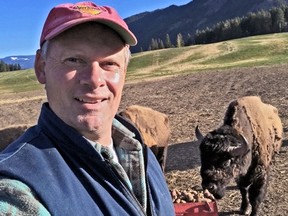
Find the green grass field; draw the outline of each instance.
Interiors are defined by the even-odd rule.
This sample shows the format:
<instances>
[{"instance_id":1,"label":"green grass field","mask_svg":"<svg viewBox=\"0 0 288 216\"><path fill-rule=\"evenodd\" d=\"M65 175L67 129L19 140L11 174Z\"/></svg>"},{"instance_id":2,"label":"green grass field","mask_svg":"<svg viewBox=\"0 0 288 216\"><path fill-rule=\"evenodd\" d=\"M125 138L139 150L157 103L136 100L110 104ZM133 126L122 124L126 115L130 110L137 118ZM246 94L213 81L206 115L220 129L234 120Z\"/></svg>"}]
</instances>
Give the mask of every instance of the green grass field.
<instances>
[{"instance_id":1,"label":"green grass field","mask_svg":"<svg viewBox=\"0 0 288 216\"><path fill-rule=\"evenodd\" d=\"M192 73L198 72L203 70L222 69L226 69L236 67L248 67L283 64L287 64L288 60L288 33L282 33L278 34L273 34L250 37L204 45L196 45L187 47L166 49L133 54L127 73L127 81L141 80L149 78ZM43 88L36 80L33 69L29 69L15 72L4 72L0 73L0 90L1 94L15 92L23 92Z\"/></svg>"}]
</instances>

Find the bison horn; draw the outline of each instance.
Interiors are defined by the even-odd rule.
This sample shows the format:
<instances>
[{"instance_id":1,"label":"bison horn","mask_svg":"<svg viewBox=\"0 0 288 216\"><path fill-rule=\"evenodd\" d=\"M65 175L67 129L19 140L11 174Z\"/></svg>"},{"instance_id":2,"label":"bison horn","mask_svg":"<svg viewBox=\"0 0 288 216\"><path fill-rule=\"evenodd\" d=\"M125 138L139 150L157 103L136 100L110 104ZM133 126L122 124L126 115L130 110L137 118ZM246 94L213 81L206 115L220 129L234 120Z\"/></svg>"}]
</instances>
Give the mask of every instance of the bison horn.
<instances>
[{"instance_id":1,"label":"bison horn","mask_svg":"<svg viewBox=\"0 0 288 216\"><path fill-rule=\"evenodd\" d=\"M245 154L249 149L249 147L247 139L241 134L240 133L241 141L239 146L231 146L228 148L228 152L234 157L235 156L239 156Z\"/></svg>"},{"instance_id":2,"label":"bison horn","mask_svg":"<svg viewBox=\"0 0 288 216\"><path fill-rule=\"evenodd\" d=\"M204 138L204 137L199 129L198 124L195 129L195 134L197 139L201 142Z\"/></svg>"}]
</instances>

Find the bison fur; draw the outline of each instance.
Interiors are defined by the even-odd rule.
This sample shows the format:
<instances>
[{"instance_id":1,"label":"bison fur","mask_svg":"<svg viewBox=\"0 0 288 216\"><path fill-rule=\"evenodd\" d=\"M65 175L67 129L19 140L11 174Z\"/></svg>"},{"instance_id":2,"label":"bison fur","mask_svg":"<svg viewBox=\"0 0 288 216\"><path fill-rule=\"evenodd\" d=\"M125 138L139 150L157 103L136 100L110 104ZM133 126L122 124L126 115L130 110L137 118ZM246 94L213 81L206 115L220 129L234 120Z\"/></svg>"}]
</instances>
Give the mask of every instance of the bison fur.
<instances>
[{"instance_id":1,"label":"bison fur","mask_svg":"<svg viewBox=\"0 0 288 216\"><path fill-rule=\"evenodd\" d=\"M168 147L168 143L170 134L170 126L168 116L165 114L148 107L137 105L132 105L127 107L123 110L119 112L119 114L129 120L133 124L134 124L141 134L144 142L152 151L156 157L163 171L164 171L165 167L166 160Z\"/></svg>"},{"instance_id":2,"label":"bison fur","mask_svg":"<svg viewBox=\"0 0 288 216\"><path fill-rule=\"evenodd\" d=\"M242 199L240 210L241 214L256 216L259 211L259 206L265 197L268 182L270 165L275 152L279 152L282 142L283 127L277 109L271 105L263 103L259 97L255 96L246 96L238 99L230 103L226 112L223 125L203 136L197 126L195 132L200 144L201 167L202 187L209 190L216 198L223 198L226 187L234 178L236 180Z\"/></svg>"}]
</instances>

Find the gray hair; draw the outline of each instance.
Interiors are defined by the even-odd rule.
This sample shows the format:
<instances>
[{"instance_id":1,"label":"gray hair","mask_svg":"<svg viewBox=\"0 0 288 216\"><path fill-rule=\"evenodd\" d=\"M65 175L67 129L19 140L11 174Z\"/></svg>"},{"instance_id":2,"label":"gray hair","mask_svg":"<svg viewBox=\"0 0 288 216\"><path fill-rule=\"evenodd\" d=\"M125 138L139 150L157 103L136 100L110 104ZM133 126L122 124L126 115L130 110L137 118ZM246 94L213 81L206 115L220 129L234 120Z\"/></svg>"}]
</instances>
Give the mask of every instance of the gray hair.
<instances>
[{"instance_id":1,"label":"gray hair","mask_svg":"<svg viewBox=\"0 0 288 216\"><path fill-rule=\"evenodd\" d=\"M46 59L47 57L48 50L50 42L51 41L48 40L44 41L44 42L40 49L41 54L42 58Z\"/></svg>"}]
</instances>

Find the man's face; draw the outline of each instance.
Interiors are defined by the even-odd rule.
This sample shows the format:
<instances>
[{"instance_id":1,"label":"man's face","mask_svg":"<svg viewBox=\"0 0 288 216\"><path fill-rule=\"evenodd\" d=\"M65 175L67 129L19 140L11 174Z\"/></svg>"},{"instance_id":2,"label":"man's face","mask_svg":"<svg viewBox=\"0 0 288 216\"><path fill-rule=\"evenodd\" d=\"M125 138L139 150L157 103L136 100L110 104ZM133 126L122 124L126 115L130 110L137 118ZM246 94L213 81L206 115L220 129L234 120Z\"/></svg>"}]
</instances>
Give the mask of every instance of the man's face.
<instances>
[{"instance_id":1,"label":"man's face","mask_svg":"<svg viewBox=\"0 0 288 216\"><path fill-rule=\"evenodd\" d=\"M101 133L108 134L107 130L111 131L111 127L112 121L118 109L124 84L127 66L127 48L119 36L109 28L99 24L93 23L88 23L79 26L61 34L50 42L46 58L41 60L42 70L37 71L37 65L35 69L39 82L45 85L48 101L51 108L64 122L73 127L86 137L93 140L98 140Z\"/></svg>"}]
</instances>

